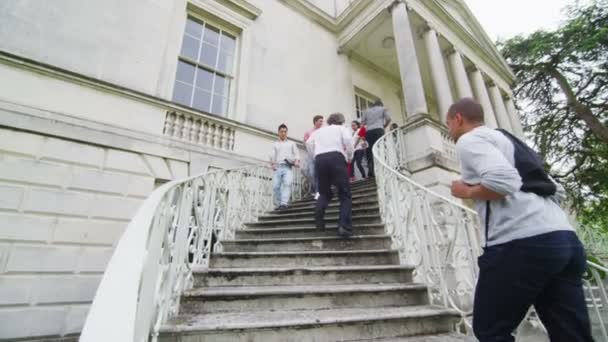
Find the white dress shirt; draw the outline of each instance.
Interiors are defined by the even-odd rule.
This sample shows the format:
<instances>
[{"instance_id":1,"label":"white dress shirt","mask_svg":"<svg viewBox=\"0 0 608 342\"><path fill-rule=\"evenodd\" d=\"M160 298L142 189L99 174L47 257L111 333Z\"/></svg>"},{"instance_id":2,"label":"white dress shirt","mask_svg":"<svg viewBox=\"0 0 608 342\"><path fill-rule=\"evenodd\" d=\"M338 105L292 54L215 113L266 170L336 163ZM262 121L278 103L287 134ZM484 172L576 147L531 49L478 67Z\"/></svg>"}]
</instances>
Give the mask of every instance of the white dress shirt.
<instances>
[{"instance_id":1,"label":"white dress shirt","mask_svg":"<svg viewBox=\"0 0 608 342\"><path fill-rule=\"evenodd\" d=\"M347 161L352 160L353 151L352 138L350 129L339 125L331 125L322 127L315 131L306 142L307 149L316 156L320 154L331 152L338 152L342 153Z\"/></svg>"}]
</instances>

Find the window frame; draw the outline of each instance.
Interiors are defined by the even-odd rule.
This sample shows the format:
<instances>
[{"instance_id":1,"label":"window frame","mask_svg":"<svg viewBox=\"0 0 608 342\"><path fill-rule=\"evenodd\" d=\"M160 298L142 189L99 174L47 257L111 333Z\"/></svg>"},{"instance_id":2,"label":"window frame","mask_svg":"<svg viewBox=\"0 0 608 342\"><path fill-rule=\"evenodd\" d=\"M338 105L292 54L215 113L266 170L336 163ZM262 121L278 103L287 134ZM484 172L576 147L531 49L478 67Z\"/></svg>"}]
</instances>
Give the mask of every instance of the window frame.
<instances>
[{"instance_id":1,"label":"window frame","mask_svg":"<svg viewBox=\"0 0 608 342\"><path fill-rule=\"evenodd\" d=\"M221 117L230 118L236 92L237 83L236 85L238 63L240 51L240 32L223 24L218 20L189 11L185 15L185 24L180 36L181 41L179 47L172 91L171 96L172 101L190 108ZM186 29L189 20L196 22L202 26L202 34L200 38L201 42L198 48L197 56L200 56L204 41L205 28L209 26L218 31L219 36L218 41L216 57L216 65L218 64L221 51L221 38L223 33L225 33L234 39L234 48L229 73L208 64L195 60L182 54L184 42L184 37L187 35L193 38L199 39L189 34ZM209 110L202 110L194 106L197 76L200 73L195 69L201 69L212 74L213 78L209 92L210 96ZM175 96L176 86L178 82L184 85L191 86L193 91L190 94L190 104L186 105L176 101ZM190 65L196 70L192 77L192 84L188 84L177 79L178 70L180 62ZM216 75L225 78L229 84L229 89L225 95L215 92L216 79ZM213 110L215 95L220 95L226 99L225 109L223 113L214 113Z\"/></svg>"},{"instance_id":2,"label":"window frame","mask_svg":"<svg viewBox=\"0 0 608 342\"><path fill-rule=\"evenodd\" d=\"M370 105L374 103L375 101L379 99L379 97L374 96L367 92L357 89L356 88L354 92L355 102L355 115L358 120L360 120L362 116L363 111L370 107ZM360 100L365 100L367 105L365 109L363 109L360 105Z\"/></svg>"}]
</instances>

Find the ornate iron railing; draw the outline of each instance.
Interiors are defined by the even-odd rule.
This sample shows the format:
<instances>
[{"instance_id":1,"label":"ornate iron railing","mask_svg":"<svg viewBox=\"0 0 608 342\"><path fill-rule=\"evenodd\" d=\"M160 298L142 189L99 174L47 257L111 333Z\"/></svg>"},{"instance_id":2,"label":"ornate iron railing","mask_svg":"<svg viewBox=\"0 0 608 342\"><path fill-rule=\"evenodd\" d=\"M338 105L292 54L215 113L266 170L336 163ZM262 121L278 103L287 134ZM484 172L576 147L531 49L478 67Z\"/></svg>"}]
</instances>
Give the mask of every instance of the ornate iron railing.
<instances>
[{"instance_id":1,"label":"ornate iron railing","mask_svg":"<svg viewBox=\"0 0 608 342\"><path fill-rule=\"evenodd\" d=\"M181 293L193 285L192 266L208 266L211 251L222 249L222 241L234 239L235 231L241 228L244 222L255 221L258 215L272 208L272 169L262 166L251 166L238 169L209 172L202 175L168 183L157 189L145 200L118 243L98 289L81 335L81 341L148 341L151 335L154 341L161 325L178 313ZM292 199L299 199L307 193L307 183L296 168L292 190Z\"/></svg>"},{"instance_id":2,"label":"ornate iron railing","mask_svg":"<svg viewBox=\"0 0 608 342\"><path fill-rule=\"evenodd\" d=\"M393 245L400 253L401 263L415 266L414 280L428 285L430 303L452 308L460 312L463 318L462 324L471 327L466 318L471 316L474 291L478 272L477 258L480 254L479 224L476 212L417 183L405 175L408 160L403 145L403 138L406 128L402 127L390 132L377 141L374 147L375 170L378 189L380 210L388 233L392 235Z\"/></svg>"},{"instance_id":3,"label":"ornate iron railing","mask_svg":"<svg viewBox=\"0 0 608 342\"><path fill-rule=\"evenodd\" d=\"M594 337L598 341L608 341L608 297L606 277L608 276L608 268L605 267L591 261L587 261L588 270L586 279L584 281L584 285L586 292L587 304L588 304Z\"/></svg>"}]
</instances>

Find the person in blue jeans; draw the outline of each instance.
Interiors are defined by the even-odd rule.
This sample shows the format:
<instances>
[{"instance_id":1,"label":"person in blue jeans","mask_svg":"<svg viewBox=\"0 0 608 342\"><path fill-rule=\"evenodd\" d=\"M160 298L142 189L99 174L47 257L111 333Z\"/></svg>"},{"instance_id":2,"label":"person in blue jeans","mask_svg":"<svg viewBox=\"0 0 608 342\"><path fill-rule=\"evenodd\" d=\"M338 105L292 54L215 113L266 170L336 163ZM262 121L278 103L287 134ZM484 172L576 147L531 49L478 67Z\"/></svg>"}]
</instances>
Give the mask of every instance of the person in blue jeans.
<instances>
[{"instance_id":1,"label":"person in blue jeans","mask_svg":"<svg viewBox=\"0 0 608 342\"><path fill-rule=\"evenodd\" d=\"M479 276L474 297L473 331L480 342L514 341L513 333L533 304L552 342L593 341L582 285L582 276L586 268L586 258L584 249L555 196L544 194L531 188L543 183L553 188L553 194L558 186L548 178L542 167L542 161L535 153L525 154L520 141L509 138L507 134L484 126L484 116L482 106L471 98L464 98L449 107L446 123L451 136L456 142L456 151L461 164L462 179L452 182L451 194L457 198L474 200L476 209L483 224L485 236L484 254L478 258ZM531 166L536 168L538 176L519 171Z\"/></svg>"},{"instance_id":2,"label":"person in blue jeans","mask_svg":"<svg viewBox=\"0 0 608 342\"><path fill-rule=\"evenodd\" d=\"M273 177L273 198L275 210L281 211L286 209L291 195L291 187L293 180L293 176L292 167L299 167L299 155L296 143L287 139L288 128L285 124L281 124L278 128L278 140L273 143L273 148L271 156L271 166L274 172Z\"/></svg>"}]
</instances>

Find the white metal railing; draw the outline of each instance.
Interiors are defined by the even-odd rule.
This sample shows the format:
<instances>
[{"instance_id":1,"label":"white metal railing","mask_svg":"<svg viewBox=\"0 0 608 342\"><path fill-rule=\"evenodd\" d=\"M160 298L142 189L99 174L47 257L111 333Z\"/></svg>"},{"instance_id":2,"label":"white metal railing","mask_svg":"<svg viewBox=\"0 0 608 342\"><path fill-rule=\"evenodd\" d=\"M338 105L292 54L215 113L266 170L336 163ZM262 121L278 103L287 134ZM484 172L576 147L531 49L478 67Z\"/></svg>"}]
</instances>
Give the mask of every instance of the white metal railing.
<instances>
[{"instance_id":1,"label":"white metal railing","mask_svg":"<svg viewBox=\"0 0 608 342\"><path fill-rule=\"evenodd\" d=\"M428 285L430 303L456 309L463 317L461 323L470 333L474 291L478 276L477 258L481 253L481 241L478 216L476 212L417 183L408 177L406 150L404 144L404 136L409 127L401 127L388 133L374 144L374 155L376 179L378 189L380 210L388 233L392 235L393 245L400 251L400 263L415 266L414 280ZM596 263L588 261L588 274L584 284L596 341L608 341L608 296L606 290L606 279L608 269ZM588 250L597 252L608 253L608 237L584 227L577 232ZM450 158L455 158L454 143L443 133L444 151ZM527 316L527 320L534 326L545 329L532 309Z\"/></svg>"},{"instance_id":2,"label":"white metal railing","mask_svg":"<svg viewBox=\"0 0 608 342\"><path fill-rule=\"evenodd\" d=\"M474 291L478 272L477 258L480 254L479 220L476 212L415 182L405 175L401 170L407 170L407 160L403 143L403 138L406 127L401 127L390 132L377 141L374 147L375 172L378 189L380 210L388 233L392 235L393 244L399 251L401 263L415 266L414 280L428 285L430 303L452 308L460 312L463 318L462 324L471 325L466 318L471 316Z\"/></svg>"},{"instance_id":3,"label":"white metal railing","mask_svg":"<svg viewBox=\"0 0 608 342\"><path fill-rule=\"evenodd\" d=\"M178 313L181 293L193 285L192 266L208 266L211 250L222 250L222 241L233 239L235 231L241 228L243 223L256 220L259 214L272 208L272 170L264 166L250 166L237 169L215 171L165 184L156 190L146 199L130 222L118 243L99 286L81 335L81 341L127 341L142 342L155 339L161 325ZM307 193L307 185L298 169L296 169L292 190L292 199L299 199Z\"/></svg>"},{"instance_id":4,"label":"white metal railing","mask_svg":"<svg viewBox=\"0 0 608 342\"><path fill-rule=\"evenodd\" d=\"M586 295L594 337L598 341L604 341L608 342L608 294L606 284L606 278L608 275L608 268L602 266L594 262L587 261L588 270L586 279L584 280L584 284Z\"/></svg>"}]
</instances>

